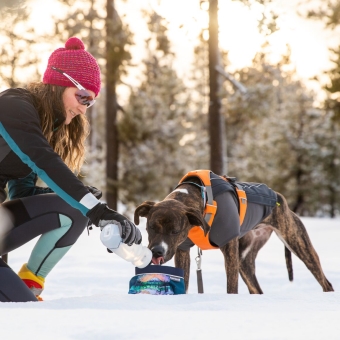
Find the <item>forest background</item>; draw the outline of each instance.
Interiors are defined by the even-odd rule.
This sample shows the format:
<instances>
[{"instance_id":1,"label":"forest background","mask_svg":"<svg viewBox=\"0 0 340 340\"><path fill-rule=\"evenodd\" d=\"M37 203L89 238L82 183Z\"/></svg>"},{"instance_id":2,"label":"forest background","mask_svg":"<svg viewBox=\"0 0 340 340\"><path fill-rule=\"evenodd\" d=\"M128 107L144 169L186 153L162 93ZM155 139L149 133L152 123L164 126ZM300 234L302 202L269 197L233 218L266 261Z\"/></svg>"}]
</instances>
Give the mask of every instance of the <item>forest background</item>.
<instances>
[{"instance_id":1,"label":"forest background","mask_svg":"<svg viewBox=\"0 0 340 340\"><path fill-rule=\"evenodd\" d=\"M192 0L188 1L162 0L81 0L0 0L0 89L25 86L29 81L40 81L49 55L55 48L62 47L69 37L76 36L83 40L87 48L97 59L101 67L103 80L102 90L96 104L87 113L92 128L87 147L87 160L79 177L87 184L95 186L102 190L109 205L129 215L137 205L146 200L162 200L176 185L182 176L190 170L211 168L211 131L209 125L209 4L218 0ZM293 57L294 51L288 42L278 55L276 47L282 28L282 0L219 0L220 40L240 36L236 43L240 53L235 56L235 47L219 48L218 98L223 127L223 172L242 181L263 182L286 197L292 210L302 216L335 217L340 214L340 34L340 6L338 0L310 0L292 1L297 16L309 22L315 22L327 38L329 64L322 71L312 62L317 56L306 54L305 59L310 74L309 79L300 75ZM180 19L175 23L168 20L167 7L168 3ZM174 26L178 36L187 37L187 46L176 47ZM233 17L239 23L222 32L222 23ZM312 31L301 39L314 39ZM233 4L226 13L223 4ZM250 62L240 62L246 54ZM248 29L244 21L254 23Z\"/></svg>"}]
</instances>

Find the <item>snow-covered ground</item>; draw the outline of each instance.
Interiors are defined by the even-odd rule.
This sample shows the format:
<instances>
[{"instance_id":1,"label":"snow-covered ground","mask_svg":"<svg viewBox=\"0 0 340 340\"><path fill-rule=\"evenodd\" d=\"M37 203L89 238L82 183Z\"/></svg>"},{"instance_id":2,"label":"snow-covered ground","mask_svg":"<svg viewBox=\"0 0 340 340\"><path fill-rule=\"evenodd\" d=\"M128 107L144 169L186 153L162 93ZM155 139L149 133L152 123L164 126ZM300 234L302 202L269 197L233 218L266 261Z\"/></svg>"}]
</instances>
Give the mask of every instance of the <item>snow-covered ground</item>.
<instances>
[{"instance_id":1,"label":"snow-covered ground","mask_svg":"<svg viewBox=\"0 0 340 340\"><path fill-rule=\"evenodd\" d=\"M263 295L250 295L241 279L238 295L225 295L226 282L222 254L217 250L203 252L202 265L205 294L197 294L195 257L198 249L192 248L192 267L189 294L173 296L128 295L129 281L134 274L134 267L114 254L109 254L99 240L99 230L92 230L89 237L86 231L66 256L48 276L43 297L45 302L19 303L0 303L0 339L82 339L187 339L311 339L340 339L340 219L328 219L302 218L305 224L314 246L319 255L325 274L335 289L335 293L323 293L321 288L312 275L300 260L293 256L294 276L294 283L289 282L284 257L284 246L274 233L257 257L257 276L264 293ZM9 254L9 264L16 272L25 263L34 244L34 241ZM143 245L147 243L144 223L140 226L144 236Z\"/></svg>"}]
</instances>

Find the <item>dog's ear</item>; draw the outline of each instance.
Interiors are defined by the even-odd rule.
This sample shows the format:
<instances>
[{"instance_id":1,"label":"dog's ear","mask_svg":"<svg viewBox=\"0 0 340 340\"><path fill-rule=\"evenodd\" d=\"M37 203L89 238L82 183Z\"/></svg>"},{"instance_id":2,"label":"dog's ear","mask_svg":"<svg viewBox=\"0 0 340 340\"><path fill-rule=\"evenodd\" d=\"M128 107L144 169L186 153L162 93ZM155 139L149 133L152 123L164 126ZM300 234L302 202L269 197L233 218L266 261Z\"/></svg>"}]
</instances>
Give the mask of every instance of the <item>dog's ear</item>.
<instances>
[{"instance_id":1,"label":"dog's ear","mask_svg":"<svg viewBox=\"0 0 340 340\"><path fill-rule=\"evenodd\" d=\"M187 209L186 214L190 224L193 226L200 226L203 228L204 234L205 235L207 234L210 229L210 227L203 217L202 213L194 209Z\"/></svg>"},{"instance_id":2,"label":"dog's ear","mask_svg":"<svg viewBox=\"0 0 340 340\"><path fill-rule=\"evenodd\" d=\"M135 224L139 225L139 216L143 217L147 217L150 210L155 204L155 202L150 201L146 201L144 202L136 208L134 215L134 220Z\"/></svg>"}]
</instances>

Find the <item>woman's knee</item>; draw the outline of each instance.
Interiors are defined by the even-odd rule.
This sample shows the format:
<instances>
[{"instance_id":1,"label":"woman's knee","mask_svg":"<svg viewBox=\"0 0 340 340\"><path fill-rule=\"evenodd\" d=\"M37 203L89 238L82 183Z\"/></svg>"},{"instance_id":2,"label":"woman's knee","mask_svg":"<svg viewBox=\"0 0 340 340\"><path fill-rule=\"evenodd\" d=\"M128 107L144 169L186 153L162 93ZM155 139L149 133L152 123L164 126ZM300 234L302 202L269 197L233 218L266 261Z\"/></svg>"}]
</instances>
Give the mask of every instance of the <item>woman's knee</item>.
<instances>
[{"instance_id":1,"label":"woman's knee","mask_svg":"<svg viewBox=\"0 0 340 340\"><path fill-rule=\"evenodd\" d=\"M56 244L56 248L60 248L73 245L77 240L84 230L88 224L88 219L82 215L78 215L75 217L62 215L60 214L59 216L61 229L62 228L67 230L66 231Z\"/></svg>"}]
</instances>

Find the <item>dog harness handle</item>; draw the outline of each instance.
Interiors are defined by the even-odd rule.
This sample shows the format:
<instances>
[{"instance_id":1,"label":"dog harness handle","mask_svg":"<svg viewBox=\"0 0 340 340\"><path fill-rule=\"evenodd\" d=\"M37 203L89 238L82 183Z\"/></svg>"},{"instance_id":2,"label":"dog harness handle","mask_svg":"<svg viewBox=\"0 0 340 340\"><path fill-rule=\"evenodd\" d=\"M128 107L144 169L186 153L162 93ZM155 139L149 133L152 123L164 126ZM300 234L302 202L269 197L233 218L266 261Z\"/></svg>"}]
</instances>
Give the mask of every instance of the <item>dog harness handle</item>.
<instances>
[{"instance_id":1,"label":"dog harness handle","mask_svg":"<svg viewBox=\"0 0 340 340\"><path fill-rule=\"evenodd\" d=\"M204 293L203 284L202 271L201 266L201 262L202 250L198 247L197 246L198 252L198 256L195 258L197 266L196 275L197 273L197 285L199 295Z\"/></svg>"},{"instance_id":2,"label":"dog harness handle","mask_svg":"<svg viewBox=\"0 0 340 340\"><path fill-rule=\"evenodd\" d=\"M240 222L240 226L241 226L244 220L246 214L247 206L247 197L245 192L241 186L236 182L236 178L234 177L229 177L225 175L226 176L219 176L223 179L229 182L235 189L238 197L239 203L239 210Z\"/></svg>"}]
</instances>

